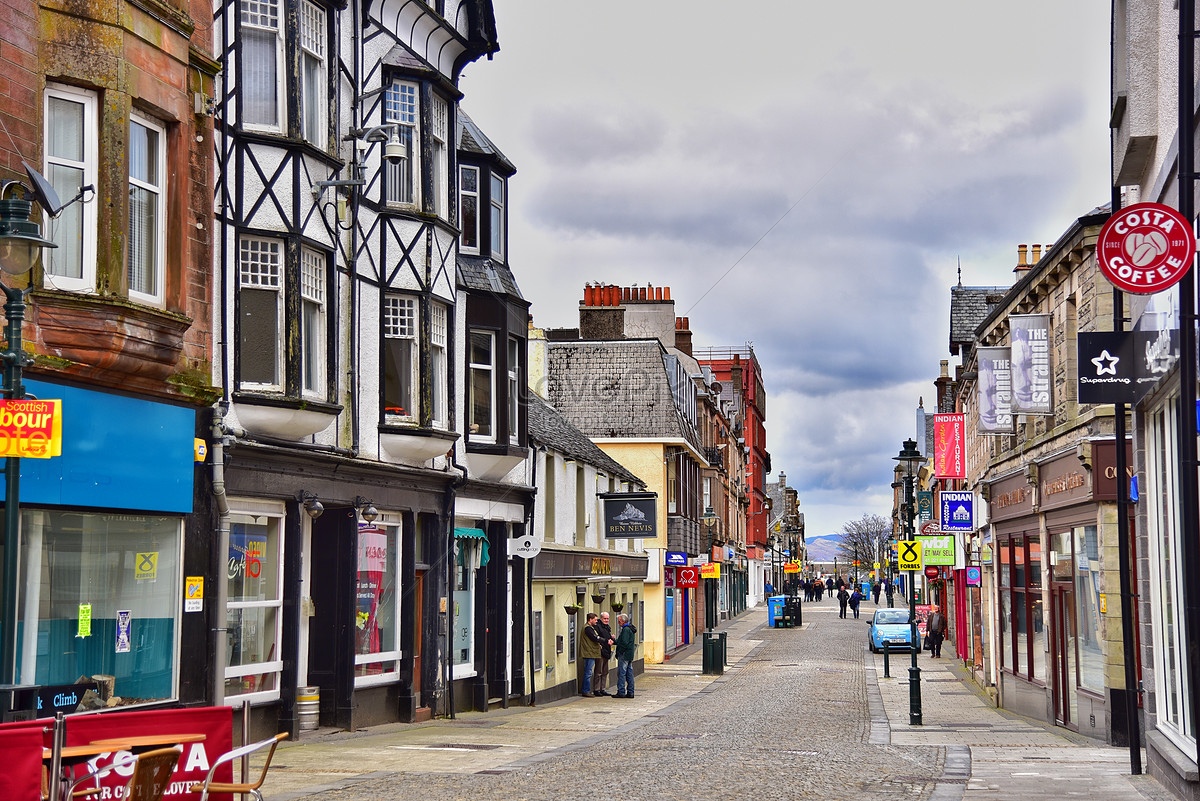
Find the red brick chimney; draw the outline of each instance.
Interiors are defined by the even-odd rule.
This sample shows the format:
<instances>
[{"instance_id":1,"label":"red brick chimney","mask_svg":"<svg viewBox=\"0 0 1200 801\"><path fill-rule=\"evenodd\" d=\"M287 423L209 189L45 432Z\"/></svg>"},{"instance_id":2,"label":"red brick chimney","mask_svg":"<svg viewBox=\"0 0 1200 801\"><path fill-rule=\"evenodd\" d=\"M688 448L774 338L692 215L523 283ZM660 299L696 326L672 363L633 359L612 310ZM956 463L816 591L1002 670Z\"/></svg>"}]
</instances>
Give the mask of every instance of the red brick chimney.
<instances>
[{"instance_id":1,"label":"red brick chimney","mask_svg":"<svg viewBox=\"0 0 1200 801\"><path fill-rule=\"evenodd\" d=\"M579 335L581 339L606 340L624 338L624 324L625 308L622 304L623 289L614 285L586 284L584 297L580 304L580 318Z\"/></svg>"},{"instance_id":2,"label":"red brick chimney","mask_svg":"<svg viewBox=\"0 0 1200 801\"><path fill-rule=\"evenodd\" d=\"M675 348L689 356L692 356L692 332L690 329L688 317L676 317ZM658 290L659 300L661 300L661 289Z\"/></svg>"}]
</instances>

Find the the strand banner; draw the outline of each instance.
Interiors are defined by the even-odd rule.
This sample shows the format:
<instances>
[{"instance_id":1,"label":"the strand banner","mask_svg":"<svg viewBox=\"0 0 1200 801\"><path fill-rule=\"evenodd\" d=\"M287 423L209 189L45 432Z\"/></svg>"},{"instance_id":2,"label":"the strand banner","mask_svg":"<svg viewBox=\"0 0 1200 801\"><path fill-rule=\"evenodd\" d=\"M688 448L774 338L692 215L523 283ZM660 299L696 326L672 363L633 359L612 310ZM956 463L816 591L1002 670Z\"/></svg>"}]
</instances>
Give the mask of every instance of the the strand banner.
<instances>
[{"instance_id":1,"label":"the strand banner","mask_svg":"<svg viewBox=\"0 0 1200 801\"><path fill-rule=\"evenodd\" d=\"M1053 413L1051 397L1050 332L1050 315L1040 314L1036 315L1009 315L1010 331L1012 390L1012 413L1017 414L1049 415Z\"/></svg>"},{"instance_id":2,"label":"the strand banner","mask_svg":"<svg viewBox=\"0 0 1200 801\"><path fill-rule=\"evenodd\" d=\"M977 389L978 429L979 434L1010 434L1015 432L1012 401L1011 349L1007 347L981 347L977 350L978 372Z\"/></svg>"},{"instance_id":3,"label":"the strand banner","mask_svg":"<svg viewBox=\"0 0 1200 801\"><path fill-rule=\"evenodd\" d=\"M966 472L965 456L966 452L965 431L965 415L960 413L934 414L934 472L936 478L966 479Z\"/></svg>"}]
</instances>

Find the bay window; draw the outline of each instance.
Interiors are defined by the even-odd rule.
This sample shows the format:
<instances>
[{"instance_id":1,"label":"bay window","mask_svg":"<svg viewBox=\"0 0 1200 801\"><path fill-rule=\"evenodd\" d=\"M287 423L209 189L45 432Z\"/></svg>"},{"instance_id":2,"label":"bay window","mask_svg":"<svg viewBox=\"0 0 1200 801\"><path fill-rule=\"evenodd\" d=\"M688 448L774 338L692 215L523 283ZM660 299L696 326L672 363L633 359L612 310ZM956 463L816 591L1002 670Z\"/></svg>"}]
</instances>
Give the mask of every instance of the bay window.
<instances>
[{"instance_id":1,"label":"bay window","mask_svg":"<svg viewBox=\"0 0 1200 801\"><path fill-rule=\"evenodd\" d=\"M282 350L280 346L283 339L281 324L283 320L283 249L281 240L247 236L240 239L238 256L239 280L238 300L239 306L239 358L241 383L256 388L282 390Z\"/></svg>"},{"instance_id":2,"label":"bay window","mask_svg":"<svg viewBox=\"0 0 1200 801\"><path fill-rule=\"evenodd\" d=\"M163 302L165 251L165 178L166 174L165 131L162 126L137 114L131 116L127 149L129 193L127 252L127 272L128 288L131 299L158 304Z\"/></svg>"},{"instance_id":3,"label":"bay window","mask_svg":"<svg viewBox=\"0 0 1200 801\"><path fill-rule=\"evenodd\" d=\"M420 153L418 87L413 83L394 81L385 92L384 109L384 123L394 126L393 131L405 149L408 157L395 161L385 161L385 189L387 202L415 206L419 201L419 171Z\"/></svg>"},{"instance_id":4,"label":"bay window","mask_svg":"<svg viewBox=\"0 0 1200 801\"><path fill-rule=\"evenodd\" d=\"M225 690L226 698L253 696L257 701L278 698L279 678L283 665L279 648L282 628L282 507L270 503L247 501L235 507L239 510L230 515L230 536L226 578L227 584Z\"/></svg>"},{"instance_id":5,"label":"bay window","mask_svg":"<svg viewBox=\"0 0 1200 801\"><path fill-rule=\"evenodd\" d=\"M492 174L490 184L490 207L491 213L490 224L491 253L494 259L504 259L505 231L505 192L506 188L505 181L502 177Z\"/></svg>"},{"instance_id":6,"label":"bay window","mask_svg":"<svg viewBox=\"0 0 1200 801\"><path fill-rule=\"evenodd\" d=\"M398 675L398 663L401 656L399 645L400 596L397 591L400 568L401 525L398 516L383 515L377 524L359 523L356 584L355 635L355 686L366 686L395 680Z\"/></svg>"},{"instance_id":7,"label":"bay window","mask_svg":"<svg viewBox=\"0 0 1200 801\"><path fill-rule=\"evenodd\" d=\"M305 140L323 149L328 145L328 135L325 122L326 90L328 79L326 60L326 15L325 10L308 0L303 0L300 10L301 81L301 134Z\"/></svg>"},{"instance_id":8,"label":"bay window","mask_svg":"<svg viewBox=\"0 0 1200 801\"><path fill-rule=\"evenodd\" d=\"M78 196L84 185L98 185L98 106L96 93L62 85L48 84L44 96L44 129L45 166L47 178L61 199L66 201ZM94 291L96 279L97 203L73 203L64 208L57 218L46 218L46 236L58 246L43 252L45 280L49 288L76 291Z\"/></svg>"},{"instance_id":9,"label":"bay window","mask_svg":"<svg viewBox=\"0 0 1200 801\"><path fill-rule=\"evenodd\" d=\"M493 401L495 392L494 375L494 335L488 332L470 331L468 349L469 374L468 429L471 438L480 441L495 441L495 410Z\"/></svg>"},{"instance_id":10,"label":"bay window","mask_svg":"<svg viewBox=\"0 0 1200 801\"><path fill-rule=\"evenodd\" d=\"M325 367L326 295L326 260L324 256L308 248L303 248L301 252L301 374L302 390L306 393L325 397Z\"/></svg>"},{"instance_id":11,"label":"bay window","mask_svg":"<svg viewBox=\"0 0 1200 801\"><path fill-rule=\"evenodd\" d=\"M521 382L520 375L520 356L521 352L520 341L515 338L509 338L507 371L508 379L507 387L508 427L509 436L511 444L519 444L520 433L519 418L519 407Z\"/></svg>"},{"instance_id":12,"label":"bay window","mask_svg":"<svg viewBox=\"0 0 1200 801\"><path fill-rule=\"evenodd\" d=\"M444 304L432 303L431 337L431 353L432 421L434 427L444 429L448 427L448 406L447 402L448 380L447 340L448 334L448 309Z\"/></svg>"},{"instance_id":13,"label":"bay window","mask_svg":"<svg viewBox=\"0 0 1200 801\"><path fill-rule=\"evenodd\" d=\"M416 298L398 295L388 295L384 299L383 322L383 405L385 420L410 422L418 419L417 391L418 383L418 323Z\"/></svg>"},{"instance_id":14,"label":"bay window","mask_svg":"<svg viewBox=\"0 0 1200 801\"><path fill-rule=\"evenodd\" d=\"M432 154L433 212L444 218L448 216L448 183L447 179L448 159L448 105L446 101L435 95L432 102Z\"/></svg>"},{"instance_id":15,"label":"bay window","mask_svg":"<svg viewBox=\"0 0 1200 801\"><path fill-rule=\"evenodd\" d=\"M284 73L282 66L283 51L281 19L279 0L242 0L239 37L241 61L238 77L240 96L240 120L246 127L277 131L283 130L283 93L281 84Z\"/></svg>"},{"instance_id":16,"label":"bay window","mask_svg":"<svg viewBox=\"0 0 1200 801\"><path fill-rule=\"evenodd\" d=\"M479 168L463 165L460 169L460 221L461 229L460 246L463 252L477 254L479 250Z\"/></svg>"}]
</instances>

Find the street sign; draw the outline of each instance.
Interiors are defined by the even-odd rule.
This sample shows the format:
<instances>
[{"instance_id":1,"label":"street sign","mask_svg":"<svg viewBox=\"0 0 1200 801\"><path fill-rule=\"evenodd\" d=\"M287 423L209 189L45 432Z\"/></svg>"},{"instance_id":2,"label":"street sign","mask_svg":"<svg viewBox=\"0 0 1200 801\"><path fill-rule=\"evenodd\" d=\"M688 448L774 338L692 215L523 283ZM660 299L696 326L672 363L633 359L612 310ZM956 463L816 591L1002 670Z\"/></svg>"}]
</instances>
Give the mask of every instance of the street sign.
<instances>
[{"instance_id":1,"label":"street sign","mask_svg":"<svg viewBox=\"0 0 1200 801\"><path fill-rule=\"evenodd\" d=\"M676 586L680 588L691 589L699 588L700 572L700 567L694 566L676 567Z\"/></svg>"},{"instance_id":2,"label":"street sign","mask_svg":"<svg viewBox=\"0 0 1200 801\"><path fill-rule=\"evenodd\" d=\"M922 542L914 540L904 540L898 542L898 569L912 571L922 569Z\"/></svg>"},{"instance_id":3,"label":"street sign","mask_svg":"<svg viewBox=\"0 0 1200 801\"><path fill-rule=\"evenodd\" d=\"M932 579L936 579L939 575L939 568L935 566L926 566L924 571L927 578Z\"/></svg>"}]
</instances>

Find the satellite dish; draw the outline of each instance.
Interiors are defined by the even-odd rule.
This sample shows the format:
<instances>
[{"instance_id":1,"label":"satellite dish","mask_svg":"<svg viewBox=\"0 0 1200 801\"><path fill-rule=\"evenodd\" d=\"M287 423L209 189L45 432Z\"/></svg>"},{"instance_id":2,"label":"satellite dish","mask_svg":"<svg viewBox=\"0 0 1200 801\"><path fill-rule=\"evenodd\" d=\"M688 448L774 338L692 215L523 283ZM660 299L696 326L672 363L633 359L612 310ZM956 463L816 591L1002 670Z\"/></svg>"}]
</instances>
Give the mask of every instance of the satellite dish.
<instances>
[{"instance_id":1,"label":"satellite dish","mask_svg":"<svg viewBox=\"0 0 1200 801\"><path fill-rule=\"evenodd\" d=\"M45 213L55 218L64 207L55 190L48 180L26 162L22 161L31 184L34 197Z\"/></svg>"}]
</instances>

